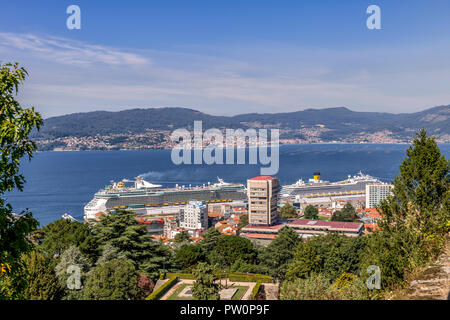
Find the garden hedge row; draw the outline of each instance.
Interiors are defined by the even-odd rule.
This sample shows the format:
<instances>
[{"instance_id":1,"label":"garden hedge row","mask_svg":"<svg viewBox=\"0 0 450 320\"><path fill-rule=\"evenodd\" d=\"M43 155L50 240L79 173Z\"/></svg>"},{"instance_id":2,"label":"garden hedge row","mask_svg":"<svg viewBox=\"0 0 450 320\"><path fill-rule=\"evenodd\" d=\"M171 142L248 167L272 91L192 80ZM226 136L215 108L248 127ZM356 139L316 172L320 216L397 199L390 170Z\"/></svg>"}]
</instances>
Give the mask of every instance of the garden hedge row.
<instances>
[{"instance_id":1,"label":"garden hedge row","mask_svg":"<svg viewBox=\"0 0 450 320\"><path fill-rule=\"evenodd\" d=\"M257 281L257 282L253 288L252 290L251 299L254 300L256 299L256 297L258 294L260 290L262 283L261 281Z\"/></svg>"},{"instance_id":2,"label":"garden hedge row","mask_svg":"<svg viewBox=\"0 0 450 320\"><path fill-rule=\"evenodd\" d=\"M224 278L227 274L230 281L243 282L252 282L271 283L272 281L272 277L267 275L246 273L234 272L228 274L224 273L218 274L216 275L220 278ZM181 279L189 279L193 281L194 277L192 273L167 273L167 277L171 278L172 277L176 276L180 278Z\"/></svg>"},{"instance_id":3,"label":"garden hedge row","mask_svg":"<svg viewBox=\"0 0 450 320\"><path fill-rule=\"evenodd\" d=\"M169 280L156 290L149 295L146 299L147 300L157 300L161 298L178 280L178 278L177 276L173 276L169 278Z\"/></svg>"}]
</instances>

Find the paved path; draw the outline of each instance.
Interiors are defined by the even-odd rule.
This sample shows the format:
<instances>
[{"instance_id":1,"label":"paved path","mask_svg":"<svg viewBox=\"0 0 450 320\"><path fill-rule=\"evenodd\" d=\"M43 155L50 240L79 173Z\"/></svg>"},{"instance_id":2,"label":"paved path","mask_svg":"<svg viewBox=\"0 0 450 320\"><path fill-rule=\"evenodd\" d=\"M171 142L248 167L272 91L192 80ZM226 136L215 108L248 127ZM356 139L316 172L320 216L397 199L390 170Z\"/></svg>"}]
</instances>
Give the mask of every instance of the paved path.
<instances>
[{"instance_id":1,"label":"paved path","mask_svg":"<svg viewBox=\"0 0 450 320\"><path fill-rule=\"evenodd\" d=\"M167 292L166 293L160 300L166 300L181 286L185 283L193 284L194 280L183 279L179 279L181 280L179 281Z\"/></svg>"},{"instance_id":2,"label":"paved path","mask_svg":"<svg viewBox=\"0 0 450 320\"><path fill-rule=\"evenodd\" d=\"M277 283L265 283L264 285L263 283L264 289L264 291L266 296L265 300L278 300L279 284Z\"/></svg>"},{"instance_id":3,"label":"paved path","mask_svg":"<svg viewBox=\"0 0 450 320\"><path fill-rule=\"evenodd\" d=\"M251 282L236 282L228 280L228 281L227 285L230 286L234 285L235 286L244 286L248 287L248 288L241 299L242 300L250 300L253 288L256 284L257 283ZM180 281L171 288L160 300L166 300L181 286L186 283L189 284L193 284L195 280L184 279L180 279ZM222 279L222 284L225 285L225 279Z\"/></svg>"}]
</instances>

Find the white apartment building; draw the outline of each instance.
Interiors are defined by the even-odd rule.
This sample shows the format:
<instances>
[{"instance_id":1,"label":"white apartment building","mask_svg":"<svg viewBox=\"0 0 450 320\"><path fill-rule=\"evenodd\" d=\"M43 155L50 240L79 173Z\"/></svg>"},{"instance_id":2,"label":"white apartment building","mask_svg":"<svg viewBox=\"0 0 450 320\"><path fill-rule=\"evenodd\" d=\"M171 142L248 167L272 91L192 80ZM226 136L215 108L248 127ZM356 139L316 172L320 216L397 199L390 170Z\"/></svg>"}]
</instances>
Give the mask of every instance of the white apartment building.
<instances>
[{"instance_id":1,"label":"white apartment building","mask_svg":"<svg viewBox=\"0 0 450 320\"><path fill-rule=\"evenodd\" d=\"M185 207L180 209L180 215L179 219L180 223L180 227L188 230L189 234L193 235L198 233L199 231L202 232L208 228L208 212L206 203L202 201L190 201Z\"/></svg>"},{"instance_id":2,"label":"white apartment building","mask_svg":"<svg viewBox=\"0 0 450 320\"><path fill-rule=\"evenodd\" d=\"M379 205L381 201L385 199L390 195L392 191L393 185L387 184L369 184L371 185L366 185L366 208L374 208Z\"/></svg>"}]
</instances>

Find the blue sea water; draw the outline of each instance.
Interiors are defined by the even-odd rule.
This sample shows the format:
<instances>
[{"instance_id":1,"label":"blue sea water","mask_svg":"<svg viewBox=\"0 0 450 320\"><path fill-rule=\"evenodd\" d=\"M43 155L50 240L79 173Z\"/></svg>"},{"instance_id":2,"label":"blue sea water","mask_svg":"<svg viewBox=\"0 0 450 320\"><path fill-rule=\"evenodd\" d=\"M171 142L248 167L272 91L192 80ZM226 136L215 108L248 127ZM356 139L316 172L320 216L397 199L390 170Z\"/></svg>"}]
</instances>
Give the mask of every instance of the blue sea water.
<instances>
[{"instance_id":1,"label":"blue sea water","mask_svg":"<svg viewBox=\"0 0 450 320\"><path fill-rule=\"evenodd\" d=\"M144 176L148 181L170 187L176 185L200 185L209 181L213 184L219 176L228 182L237 182L246 183L247 179L260 174L260 165L176 165L171 162L171 150L151 150L147 151L94 151L72 152L42 152L35 154L31 162L23 160L22 171L27 181L23 192L12 192L7 195L7 199L13 206L15 212L19 213L27 207L31 210L42 226L61 217L65 212L82 222L84 205L92 199L95 192L109 184L110 180L118 181L124 178L131 179L139 175ZM391 181L399 171L398 167L405 156L408 145L347 144L318 144L316 145L285 145L280 148L280 168L277 176L282 184L292 184L300 178L306 180L311 178L314 171L321 171L322 179L330 181L342 180L361 171L387 182ZM441 152L448 158L450 144L440 145Z\"/></svg>"}]
</instances>

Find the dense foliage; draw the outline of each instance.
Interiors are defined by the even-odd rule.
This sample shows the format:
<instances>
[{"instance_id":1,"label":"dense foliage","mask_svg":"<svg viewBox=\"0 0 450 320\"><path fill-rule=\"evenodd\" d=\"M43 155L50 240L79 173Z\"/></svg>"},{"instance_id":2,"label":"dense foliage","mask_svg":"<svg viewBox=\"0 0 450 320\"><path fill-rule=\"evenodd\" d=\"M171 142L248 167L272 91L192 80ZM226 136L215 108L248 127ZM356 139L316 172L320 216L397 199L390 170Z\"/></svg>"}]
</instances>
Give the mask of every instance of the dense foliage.
<instances>
[{"instance_id":1,"label":"dense foliage","mask_svg":"<svg viewBox=\"0 0 450 320\"><path fill-rule=\"evenodd\" d=\"M292 219L296 219L298 216L297 209L289 203L287 203L283 205L280 210L280 218L285 220Z\"/></svg>"},{"instance_id":2,"label":"dense foliage","mask_svg":"<svg viewBox=\"0 0 450 320\"><path fill-rule=\"evenodd\" d=\"M318 218L318 208L312 205L309 205L305 208L304 213L304 219L311 220L317 220Z\"/></svg>"},{"instance_id":3,"label":"dense foliage","mask_svg":"<svg viewBox=\"0 0 450 320\"><path fill-rule=\"evenodd\" d=\"M132 261L128 260L122 260L115 259L97 266L87 280L83 291L84 295L84 299L91 300L132 300L144 298L145 293L143 291L138 285L139 275Z\"/></svg>"},{"instance_id":4,"label":"dense foliage","mask_svg":"<svg viewBox=\"0 0 450 320\"><path fill-rule=\"evenodd\" d=\"M261 270L275 278L284 279L287 267L292 261L294 256L294 252L301 240L297 233L293 230L286 227L281 230L277 238L272 241L265 249L261 251L258 257Z\"/></svg>"},{"instance_id":5,"label":"dense foliage","mask_svg":"<svg viewBox=\"0 0 450 320\"><path fill-rule=\"evenodd\" d=\"M441 153L434 138L427 136L425 130L421 130L407 151L407 156L400 165L400 174L395 177L393 195L381 203L380 210L383 215L383 219L380 223L382 230L375 232L369 239L366 253L363 260L364 269L370 265L376 265L380 267L382 274L382 285L386 288L402 285L408 274L432 261L440 252L450 228L450 213L449 209L450 193L449 161Z\"/></svg>"},{"instance_id":6,"label":"dense foliage","mask_svg":"<svg viewBox=\"0 0 450 320\"><path fill-rule=\"evenodd\" d=\"M216 267L200 262L197 267L194 271L194 275L195 281L192 287L192 293L194 297L198 300L220 300L219 291L219 284L215 281L219 280L216 274Z\"/></svg>"},{"instance_id":7,"label":"dense foliage","mask_svg":"<svg viewBox=\"0 0 450 320\"><path fill-rule=\"evenodd\" d=\"M1 271L0 276L0 299L4 297L11 298L20 298L24 296L18 288L25 288L18 282L22 283L23 277L15 278L19 273L21 255L31 250L33 246L27 237L39 224L28 210L22 211L19 215L14 215L12 206L4 201L4 194L15 189L22 191L25 181L24 176L19 173L20 162L23 157L30 159L36 150L36 145L29 137L31 130L40 128L42 121L42 117L31 108L22 108L16 100L15 96L27 75L27 71L18 65L0 64L0 262L2 269L7 267L8 273ZM25 294L28 298L36 296L29 291ZM48 296L53 296L49 291Z\"/></svg>"},{"instance_id":8,"label":"dense foliage","mask_svg":"<svg viewBox=\"0 0 450 320\"><path fill-rule=\"evenodd\" d=\"M331 221L350 222L354 222L358 221L359 218L355 209L351 203L347 202L341 210L336 210L333 214L331 218Z\"/></svg>"}]
</instances>

